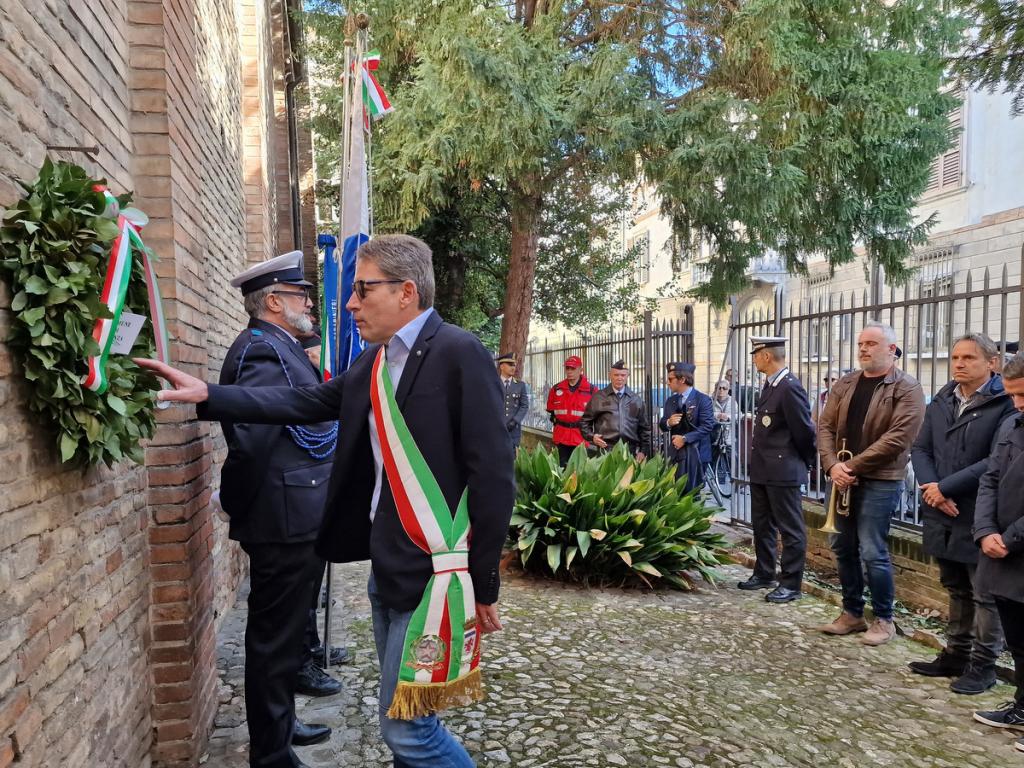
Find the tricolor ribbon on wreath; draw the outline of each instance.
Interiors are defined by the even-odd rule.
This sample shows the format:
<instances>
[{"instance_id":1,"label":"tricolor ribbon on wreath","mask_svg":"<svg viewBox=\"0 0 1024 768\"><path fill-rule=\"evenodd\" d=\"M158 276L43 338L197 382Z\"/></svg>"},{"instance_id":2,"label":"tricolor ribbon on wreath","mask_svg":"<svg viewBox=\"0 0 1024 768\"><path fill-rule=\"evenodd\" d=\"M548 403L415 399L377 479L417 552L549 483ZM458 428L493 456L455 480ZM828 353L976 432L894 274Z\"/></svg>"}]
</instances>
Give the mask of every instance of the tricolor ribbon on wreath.
<instances>
[{"instance_id":1,"label":"tricolor ribbon on wreath","mask_svg":"<svg viewBox=\"0 0 1024 768\"><path fill-rule=\"evenodd\" d=\"M139 231L149 220L143 212L133 208L120 209L117 199L102 185L96 184L93 190L104 195L107 206L101 216L117 221L118 233L113 242L100 298L111 314L111 318L97 318L92 334L100 349L99 355L88 357L88 372L82 383L89 389L102 394L108 388L107 363L125 305L132 269L132 257L133 245L141 256L147 287L151 322L153 326L157 358L169 364L168 336L157 279L150 256L151 252L144 243Z\"/></svg>"},{"instance_id":2,"label":"tricolor ribbon on wreath","mask_svg":"<svg viewBox=\"0 0 1024 768\"><path fill-rule=\"evenodd\" d=\"M421 600L412 617L404 640L397 686L387 717L406 720L427 715L452 706L468 704L483 699L480 671L480 641L473 584L468 570L470 527L467 491L463 491L454 517L435 478L415 442L396 401L382 346L374 362L371 389L372 411L381 445L382 461L402 526L412 542L432 558L433 570Z\"/></svg>"}]
</instances>

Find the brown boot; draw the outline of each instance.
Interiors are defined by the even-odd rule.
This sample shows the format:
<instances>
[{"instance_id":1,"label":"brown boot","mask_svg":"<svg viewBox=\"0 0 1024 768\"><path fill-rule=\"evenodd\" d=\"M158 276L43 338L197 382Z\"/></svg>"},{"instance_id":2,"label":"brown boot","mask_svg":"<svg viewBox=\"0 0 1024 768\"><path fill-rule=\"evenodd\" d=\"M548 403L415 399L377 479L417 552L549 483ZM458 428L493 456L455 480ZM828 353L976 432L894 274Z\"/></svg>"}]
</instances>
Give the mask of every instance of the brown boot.
<instances>
[{"instance_id":1,"label":"brown boot","mask_svg":"<svg viewBox=\"0 0 1024 768\"><path fill-rule=\"evenodd\" d=\"M877 646L890 642L896 634L895 624L892 620L888 620L876 618L872 623L870 628L864 636L859 639L864 645Z\"/></svg>"},{"instance_id":2,"label":"brown boot","mask_svg":"<svg viewBox=\"0 0 1024 768\"><path fill-rule=\"evenodd\" d=\"M847 611L843 611L837 619L830 623L816 627L817 630L830 635L845 635L857 632L863 632L867 630L867 624L863 618L855 616Z\"/></svg>"}]
</instances>

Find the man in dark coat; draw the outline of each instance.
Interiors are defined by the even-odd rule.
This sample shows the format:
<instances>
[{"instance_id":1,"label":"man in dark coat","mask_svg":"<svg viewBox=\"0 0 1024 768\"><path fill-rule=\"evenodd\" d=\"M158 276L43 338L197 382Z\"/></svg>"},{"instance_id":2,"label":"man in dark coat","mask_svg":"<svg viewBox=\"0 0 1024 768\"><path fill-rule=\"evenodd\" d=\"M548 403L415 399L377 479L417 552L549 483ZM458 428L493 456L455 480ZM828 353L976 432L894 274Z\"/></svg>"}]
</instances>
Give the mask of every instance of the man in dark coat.
<instances>
[{"instance_id":1,"label":"man in dark coat","mask_svg":"<svg viewBox=\"0 0 1024 768\"><path fill-rule=\"evenodd\" d=\"M528 389L524 381L518 380L514 377L517 363L514 353L506 353L499 356L496 360L501 381L504 399L504 415L506 427L511 438L514 447L518 448L521 438L522 423L529 409L529 398Z\"/></svg>"},{"instance_id":2,"label":"man in dark coat","mask_svg":"<svg viewBox=\"0 0 1024 768\"><path fill-rule=\"evenodd\" d=\"M292 766L300 764L291 746L320 743L329 737L331 729L319 724L303 724L295 719L294 696L297 690L312 695L332 695L342 687L312 663L306 638L310 617L308 609L324 561L314 553L314 543L320 526L337 430L336 422L326 419L309 427L240 423L226 418L221 424L229 451L221 472L220 503L230 518L229 537L240 542L250 561L250 586L245 642L245 685L246 719L250 734L250 764L254 766ZM231 281L241 292L250 323L227 351L219 382L246 388L316 386L321 375L309 360L298 337L310 332L308 284L302 273L302 252L294 251L250 268Z\"/></svg>"},{"instance_id":3,"label":"man in dark coat","mask_svg":"<svg viewBox=\"0 0 1024 768\"><path fill-rule=\"evenodd\" d=\"M669 432L671 441L668 451L668 460L676 465L676 478L686 475L685 492L698 488L704 484L704 468L711 462L711 447L710 436L716 424L713 404L709 396L694 389L695 365L688 363L667 363L667 383L673 393L667 398L659 424L660 430Z\"/></svg>"},{"instance_id":4,"label":"man in dark coat","mask_svg":"<svg viewBox=\"0 0 1024 768\"><path fill-rule=\"evenodd\" d=\"M777 540L781 533L782 549L778 585L766 595L766 600L775 603L786 603L800 598L806 546L806 532L802 511L800 486L807 482L809 468L815 461L816 441L807 394L798 379L791 374L786 364L785 337L752 337L752 363L767 378L764 388L758 399L753 426L749 467L752 524L756 559L751 577L738 585L740 589L751 590L771 587L775 583Z\"/></svg>"},{"instance_id":5,"label":"man in dark coat","mask_svg":"<svg viewBox=\"0 0 1024 768\"><path fill-rule=\"evenodd\" d=\"M972 532L978 483L987 466L995 434L1008 415L1015 412L1011 399L1005 394L1001 377L993 372L1000 352L988 335L967 334L956 341L951 352L952 380L936 394L926 409L925 420L912 449L914 472L922 494L923 550L937 559L941 582L949 595L949 618L946 647L932 662L910 662L911 670L924 676L955 677L950 687L955 693L980 694L996 684L995 665L1004 643L994 599L975 589L979 553Z\"/></svg>"},{"instance_id":6,"label":"man in dark coat","mask_svg":"<svg viewBox=\"0 0 1024 768\"><path fill-rule=\"evenodd\" d=\"M137 361L169 381L175 389L161 391L159 399L199 403L199 417L268 423L311 423L338 417L341 427L331 475L324 518L317 540L316 553L333 562L371 560L372 571L368 588L381 674L379 702L381 733L399 766L444 766L472 768L472 759L433 713L406 719L388 714L407 652L406 633L434 573L467 573L475 595L475 609L468 612L466 626L482 634L502 629L497 608L499 585L498 565L514 502L512 446L502 416L502 397L491 356L473 335L443 322L433 309L434 279L430 249L420 240L404 235L383 235L365 243L359 249L350 308L363 340L371 344L348 370L324 384L300 389L216 387L156 361ZM432 475L448 510L456 510L465 493L472 536L468 551L446 553L437 563L404 528L392 486L406 487L394 472L394 453L385 454L378 422L399 423L389 400L371 409L371 376L380 381L384 364L394 387L392 398L410 439L424 458L417 475ZM423 634L412 644L417 654L407 661L433 664L437 650L448 646ZM421 514L408 506L408 495L401 495L402 514Z\"/></svg>"},{"instance_id":7,"label":"man in dark coat","mask_svg":"<svg viewBox=\"0 0 1024 768\"><path fill-rule=\"evenodd\" d=\"M996 727L1024 730L1024 500L1024 415L1013 415L1005 421L998 434L987 472L981 478L975 511L974 538L981 550L977 572L977 588L994 596L1005 636L1006 644L1014 660L1016 685L1014 702L998 710L975 712L974 719ZM1018 354L1004 365L1002 374L1005 390L1012 399L1016 410L1024 414L1024 355ZM1017 739L1016 748L1024 752L1024 739Z\"/></svg>"},{"instance_id":8,"label":"man in dark coat","mask_svg":"<svg viewBox=\"0 0 1024 768\"><path fill-rule=\"evenodd\" d=\"M644 400L628 387L629 368L623 360L618 360L611 367L609 385L595 393L589 401L579 422L582 438L602 449L610 448L620 441L626 442L630 450L638 459L643 460L650 449L651 441L651 426Z\"/></svg>"}]
</instances>

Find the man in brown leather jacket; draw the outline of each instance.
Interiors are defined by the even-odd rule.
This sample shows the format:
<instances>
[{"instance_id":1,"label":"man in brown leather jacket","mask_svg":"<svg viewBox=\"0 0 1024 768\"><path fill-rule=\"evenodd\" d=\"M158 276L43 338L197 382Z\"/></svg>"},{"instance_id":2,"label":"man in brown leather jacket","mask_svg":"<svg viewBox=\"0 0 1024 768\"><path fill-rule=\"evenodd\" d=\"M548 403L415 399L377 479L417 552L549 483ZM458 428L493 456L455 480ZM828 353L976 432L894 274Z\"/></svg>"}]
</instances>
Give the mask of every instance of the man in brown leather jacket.
<instances>
[{"instance_id":1,"label":"man in brown leather jacket","mask_svg":"<svg viewBox=\"0 0 1024 768\"><path fill-rule=\"evenodd\" d=\"M602 449L610 448L620 441L627 443L632 454L642 461L650 450L651 440L651 425L646 407L642 398L627 386L629 368L622 359L612 365L610 372L611 383L603 389L596 392L588 403L579 422L581 433L584 439Z\"/></svg>"},{"instance_id":2,"label":"man in brown leather jacket","mask_svg":"<svg viewBox=\"0 0 1024 768\"><path fill-rule=\"evenodd\" d=\"M899 504L911 447L923 422L925 407L922 385L895 365L897 347L894 329L881 323L867 322L858 339L858 361L862 370L843 376L833 387L817 427L817 440L822 468L838 490L851 490L850 514L836 516L837 533L829 538L836 559L843 595L843 613L833 622L818 629L834 636L866 631L862 643L873 646L886 643L896 635L893 619L894 583L887 541L892 513ZM865 571L875 619L869 630L863 616ZM844 445L854 458L841 462L837 455Z\"/></svg>"}]
</instances>

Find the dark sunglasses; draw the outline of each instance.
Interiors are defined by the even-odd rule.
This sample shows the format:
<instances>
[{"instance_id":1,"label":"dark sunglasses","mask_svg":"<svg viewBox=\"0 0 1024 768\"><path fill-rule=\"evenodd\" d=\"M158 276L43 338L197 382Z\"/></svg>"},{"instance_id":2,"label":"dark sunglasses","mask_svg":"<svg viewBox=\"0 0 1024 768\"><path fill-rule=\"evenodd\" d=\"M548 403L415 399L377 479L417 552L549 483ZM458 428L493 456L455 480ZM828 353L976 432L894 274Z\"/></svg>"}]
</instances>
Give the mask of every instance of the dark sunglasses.
<instances>
[{"instance_id":1,"label":"dark sunglasses","mask_svg":"<svg viewBox=\"0 0 1024 768\"><path fill-rule=\"evenodd\" d=\"M385 284L397 284L404 283L405 279L374 279L372 280L357 280L352 283L352 291L360 300L365 299L367 292L367 287L370 286Z\"/></svg>"}]
</instances>

